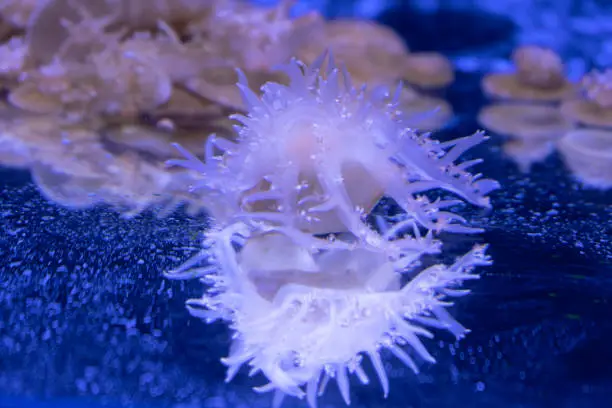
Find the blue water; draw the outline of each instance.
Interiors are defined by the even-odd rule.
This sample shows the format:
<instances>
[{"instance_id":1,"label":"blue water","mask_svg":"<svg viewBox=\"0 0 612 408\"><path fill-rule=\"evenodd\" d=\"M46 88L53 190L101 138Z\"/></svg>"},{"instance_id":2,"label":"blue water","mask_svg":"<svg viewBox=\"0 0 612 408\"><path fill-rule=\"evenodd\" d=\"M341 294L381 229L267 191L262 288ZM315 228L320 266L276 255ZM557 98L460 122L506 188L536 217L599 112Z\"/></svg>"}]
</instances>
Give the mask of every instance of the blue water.
<instances>
[{"instance_id":1,"label":"blue water","mask_svg":"<svg viewBox=\"0 0 612 408\"><path fill-rule=\"evenodd\" d=\"M262 383L242 375L229 385L223 384L224 368L218 360L227 354L229 334L223 325L206 325L188 315L184 308L184 301L201 293L200 283L165 281L160 273L179 264L199 247L199 233L206 228L206 218L192 219L179 212L161 221L148 213L129 221L109 210L67 211L45 201L31 184L28 173L0 169L0 398L0 408L161 407L185 408L268 407L271 397L255 395L249 388ZM353 387L353 407L415 408L420 407L580 408L609 407L612 394L612 349L609 342L612 335L612 194L585 190L572 180L556 153L524 176L500 153L501 140L494 135L489 144L473 153L487 159L482 172L501 181L504 188L493 196L494 211L469 215L488 230L476 240L488 241L495 264L484 271L482 279L471 284L473 294L460 300L452 313L473 332L459 344L443 335L429 345L439 364L423 367L419 377L393 362L391 371L391 395L385 401L377 384ZM483 23L484 30L451 40L433 36L437 31L420 23L422 48L467 53L500 52L511 47L512 25ZM481 72L461 73L447 94L459 118L441 137L464 135L477 129L475 114L485 101L477 88ZM382 18L408 37L415 18L395 13ZM344 406L334 385L319 402L320 407ZM459 252L474 239L453 238L449 245ZM302 402L288 399L284 407L307 406Z\"/></svg>"}]
</instances>

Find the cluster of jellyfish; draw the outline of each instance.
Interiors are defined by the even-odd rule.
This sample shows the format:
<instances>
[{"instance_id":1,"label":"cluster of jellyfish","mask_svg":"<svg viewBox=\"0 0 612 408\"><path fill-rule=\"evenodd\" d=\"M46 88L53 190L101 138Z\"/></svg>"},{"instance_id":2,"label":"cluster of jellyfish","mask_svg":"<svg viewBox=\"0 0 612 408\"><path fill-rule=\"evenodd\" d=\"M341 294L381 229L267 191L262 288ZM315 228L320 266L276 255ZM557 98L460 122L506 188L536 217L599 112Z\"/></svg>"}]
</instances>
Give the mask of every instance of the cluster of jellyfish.
<instances>
[{"instance_id":1,"label":"cluster of jellyfish","mask_svg":"<svg viewBox=\"0 0 612 408\"><path fill-rule=\"evenodd\" d=\"M187 189L192 173L184 168L164 166L166 160L181 157L171 143L179 143L196 155L204 155L202 137L211 133L232 141L235 136L229 114L246 112L236 86L236 67L240 68L255 89L270 81L286 84L286 77L272 68L294 56L309 64L326 49L332 49L351 74L355 84L405 82L398 102L408 125L417 123L421 130L437 130L447 125L453 118L452 106L435 93L453 83L454 73L451 62L439 52L410 51L402 38L390 28L373 21L350 18L328 20L315 11L293 16L294 0L281 0L274 6L264 6L241 0L102 0L94 2L75 0L7 0L0 3L0 76L0 165L29 171L40 192L50 201L71 209L86 209L103 204L111 206L125 216L136 216L151 208L159 215L169 214L182 204L192 216L203 211L201 196Z\"/></svg>"},{"instance_id":2,"label":"cluster of jellyfish","mask_svg":"<svg viewBox=\"0 0 612 408\"><path fill-rule=\"evenodd\" d=\"M346 19L327 21L315 11L295 19L290 17L291 0L268 9L237 1L168 1L122 0L85 2L75 0L9 1L0 4L0 54L6 63L0 74L7 96L0 103L5 115L0 122L0 164L30 170L37 186L48 199L71 208L87 208L103 202L135 215L171 197L168 212L184 201L196 212L203 208L214 220L199 254L166 275L175 279L200 279L205 287L202 297L187 301L190 313L208 322L222 319L233 332L230 354L224 359L228 382L245 367L265 380L254 390L274 392L274 406L279 406L287 395L304 399L314 408L332 378L346 403L350 402L349 375L367 385L374 374L387 396L390 388L381 353L384 348L416 373L423 362L435 362L424 343L438 331L447 331L460 338L468 331L447 312L452 300L468 293L463 282L478 278L478 267L491 264L485 246L478 245L449 264L424 265L424 256L442 254L442 233L478 234L458 212L465 205L489 207L488 195L499 184L471 171L481 160L459 160L463 153L487 139L482 132L442 143L426 133L445 126L452 116L450 104L428 92L442 88L455 80L451 63L438 52L410 52L395 32L375 22ZM402 210L390 217L373 211L383 196ZM375 372L369 375L362 362L368 358ZM290 55L299 57L276 70L272 66L288 61ZM332 49L341 65L324 49Z\"/></svg>"},{"instance_id":3,"label":"cluster of jellyfish","mask_svg":"<svg viewBox=\"0 0 612 408\"><path fill-rule=\"evenodd\" d=\"M569 79L561 56L552 49L531 45L521 45L514 50L512 57L514 68L511 72L498 72L486 74L482 82L482 90L494 102L481 110L478 118L481 125L492 132L509 138L503 146L504 153L516 162L521 171L528 172L533 165L544 160L556 149L575 178L585 187L603 190L612 189L612 132L612 86L612 70L594 70L585 74L577 82Z\"/></svg>"},{"instance_id":4,"label":"cluster of jellyfish","mask_svg":"<svg viewBox=\"0 0 612 408\"><path fill-rule=\"evenodd\" d=\"M166 276L177 279L200 278L205 288L202 297L187 301L188 311L207 322L224 320L233 332L230 354L221 360L227 367L228 382L246 366L263 380L254 390L274 393L274 405L278 407L286 396L304 398L312 408L333 378L345 403L350 403L349 375L355 375L364 385L371 381L361 362L368 358L386 397L390 383L380 354L384 348L417 373L422 362L435 362L422 340L433 337L435 331L445 330L460 338L468 331L447 312L454 298L468 294L463 282L478 278L477 268L491 263L484 245L477 245L450 264L421 265L423 255L442 253L441 233L478 234L457 211L464 205L490 207L488 194L499 187L497 182L469 171L482 160L458 160L463 153L487 139L483 132L444 142L406 126L398 109L399 88L354 86L349 73L326 52L309 65L295 59L280 68L290 79L288 85L270 82L262 86L260 97L242 74L237 85L248 113L235 115L237 140L231 141L212 135L206 142L205 157L198 158L180 145L175 145L185 157L169 164L187 168L200 175L191 188L203 194L214 225L205 235L201 252ZM398 217L373 216L373 207L384 195L402 209Z\"/></svg>"}]
</instances>

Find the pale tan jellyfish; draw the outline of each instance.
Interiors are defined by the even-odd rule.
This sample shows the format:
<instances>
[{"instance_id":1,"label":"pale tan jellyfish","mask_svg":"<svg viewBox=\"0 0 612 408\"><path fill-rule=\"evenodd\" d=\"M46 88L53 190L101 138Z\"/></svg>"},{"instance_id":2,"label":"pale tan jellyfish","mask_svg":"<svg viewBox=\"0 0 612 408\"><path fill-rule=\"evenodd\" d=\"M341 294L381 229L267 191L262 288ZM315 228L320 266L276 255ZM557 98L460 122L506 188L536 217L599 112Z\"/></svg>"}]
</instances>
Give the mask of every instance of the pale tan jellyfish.
<instances>
[{"instance_id":1,"label":"pale tan jellyfish","mask_svg":"<svg viewBox=\"0 0 612 408\"><path fill-rule=\"evenodd\" d=\"M287 78L277 72L272 72L272 68L289 60L305 42L320 37L323 23L322 17L317 13L313 12L297 18L292 18L289 11L295 1L283 0L275 7L267 8L240 2L221 2L213 8L209 15L188 25L187 30L192 37L190 47L199 49L199 56L194 61L198 64L199 70L196 75L181 81L186 88L210 100L237 111L244 111L245 107L235 86L238 79L235 72L236 67L241 68L256 90L267 81L286 82Z\"/></svg>"},{"instance_id":2,"label":"pale tan jellyfish","mask_svg":"<svg viewBox=\"0 0 612 408\"><path fill-rule=\"evenodd\" d=\"M574 85L566 77L562 60L557 53L550 49L536 46L526 46L517 47L512 56L515 67L515 72L509 73L495 73L485 76L482 82L483 91L489 96L496 99L529 101L534 102L558 102L574 95L576 91Z\"/></svg>"},{"instance_id":3,"label":"pale tan jellyfish","mask_svg":"<svg viewBox=\"0 0 612 408\"><path fill-rule=\"evenodd\" d=\"M92 174L98 172L103 160L103 156L95 160L80 160L90 153L94 156L104 151L95 146L98 139L95 129L96 124L90 123L93 129L89 130L83 127L75 127L68 123L64 123L60 118L54 115L33 115L8 106L2 106L0 120L0 137L5 155L19 155L19 161L24 165L18 167L29 167L32 163L42 162L64 168L69 171L81 174ZM3 163L11 167L11 163Z\"/></svg>"},{"instance_id":4,"label":"pale tan jellyfish","mask_svg":"<svg viewBox=\"0 0 612 408\"><path fill-rule=\"evenodd\" d=\"M546 105L536 105L524 103L497 103L485 107L479 112L478 119L479 123L485 128L496 134L522 139L534 141L551 140L556 140L560 138L568 131L575 127L575 123L564 115L557 107Z\"/></svg>"},{"instance_id":5,"label":"pale tan jellyfish","mask_svg":"<svg viewBox=\"0 0 612 408\"><path fill-rule=\"evenodd\" d=\"M34 181L40 189L45 197L57 204L71 208L87 208L99 204L110 205L127 217L138 214L154 205L173 201L170 187L174 179L171 172L167 171L162 164L151 163L138 157L133 153L124 153L113 157L107 153L107 162L104 169L98 173L89 175L67 172L65 167L47 165L43 162L32 165L32 176ZM179 189L184 189L187 184L181 184Z\"/></svg>"},{"instance_id":6,"label":"pale tan jellyfish","mask_svg":"<svg viewBox=\"0 0 612 408\"><path fill-rule=\"evenodd\" d=\"M454 80L454 73L452 65L448 58L439 53L433 52L420 52L409 54L405 60L402 78L406 82L418 88L427 90L443 88L451 84Z\"/></svg>"},{"instance_id":7,"label":"pale tan jellyfish","mask_svg":"<svg viewBox=\"0 0 612 408\"><path fill-rule=\"evenodd\" d=\"M20 112L4 102L0 102L0 165L7 167L27 169L32 162L31 152L28 143L24 137L30 134L30 129L17 123ZM47 126L45 131L53 127Z\"/></svg>"},{"instance_id":8,"label":"pale tan jellyfish","mask_svg":"<svg viewBox=\"0 0 612 408\"><path fill-rule=\"evenodd\" d=\"M10 92L8 99L13 105L29 111L41 113L64 113L68 112L78 118L92 114L116 115L131 116L141 111L155 108L169 101L172 91L172 82L165 65L161 64L157 49L152 43L146 48L142 42L130 41L118 42L116 38L109 36L103 49L84 55L80 62L70 59L54 58L51 63L45 65L36 70L32 70L23 75L21 84Z\"/></svg>"},{"instance_id":9,"label":"pale tan jellyfish","mask_svg":"<svg viewBox=\"0 0 612 408\"><path fill-rule=\"evenodd\" d=\"M188 115L184 121L177 117L173 119L162 119L156 120L157 126L153 127L140 124L121 124L117 126L110 126L101 132L102 140L117 151L135 151L159 161L163 161L180 157L176 149L172 147L172 143L179 143L197 154L204 154L205 143L210 134L230 140L234 139L232 123L227 117L219 116L200 117L196 123L184 123L195 119Z\"/></svg>"},{"instance_id":10,"label":"pale tan jellyfish","mask_svg":"<svg viewBox=\"0 0 612 408\"><path fill-rule=\"evenodd\" d=\"M7 112L12 113L0 125L4 131L0 139L0 161L9 166L30 169L34 179L45 196L62 205L81 208L101 203L110 204L121 210L136 213L152 205L191 199L192 204L207 200L187 192L192 179L188 171L166 168L164 161L178 156L169 143L178 142L199 153L208 134L214 132L220 137L233 138L234 132L228 114L236 112L178 87L173 83L201 74L203 57L214 59L206 50L184 43L170 25L201 17L213 2L189 1L178 2L116 0L85 2L69 0L39 2L24 42L16 38L0 49L5 55L4 78L16 78L9 88ZM133 30L137 27L149 28L147 32ZM158 20L167 18L168 24ZM199 204L190 207L201 209Z\"/></svg>"},{"instance_id":11,"label":"pale tan jellyfish","mask_svg":"<svg viewBox=\"0 0 612 408\"><path fill-rule=\"evenodd\" d=\"M197 181L197 176L184 169L168 169L163 161L177 156L176 150L170 148L171 142L179 142L201 152L202 140L200 133L187 134L183 130L163 131L136 125L122 125L117 128L107 129L108 124L97 120L75 123L63 119L57 115L35 115L4 105L0 119L0 165L30 170L34 182L44 196L56 204L72 208L88 208L98 204L110 205L127 216L137 214L148 208L155 208L158 217L186 202L191 213L201 212L205 196L189 193L189 185ZM216 129L212 126L213 120L206 129L222 134L221 128Z\"/></svg>"},{"instance_id":12,"label":"pale tan jellyfish","mask_svg":"<svg viewBox=\"0 0 612 408\"><path fill-rule=\"evenodd\" d=\"M200 131L214 131L221 137L228 135L229 129L223 127L227 124L214 125L219 120L230 121L225 117L210 117L205 126L198 125L198 131L188 131L183 128L169 129L161 127L153 128L138 124L129 125L125 124L111 125L102 121L98 123L64 123L55 115L43 121L41 117L21 121L11 120L13 124L5 129L5 135L13 134L12 147L25 145L28 160L23 166L31 169L34 181L46 197L56 203L71 208L86 208L98 204L108 204L126 215L134 215L152 207L163 207L157 214L161 216L183 202L188 202L191 212L200 212L202 208L199 202L207 200L203 196L188 193L188 186L196 181L196 176L183 169L168 169L163 162L177 156L176 150L171 148L171 143L179 142L199 152L202 148L204 139Z\"/></svg>"},{"instance_id":13,"label":"pale tan jellyfish","mask_svg":"<svg viewBox=\"0 0 612 408\"><path fill-rule=\"evenodd\" d=\"M203 67L198 76L186 80L182 83L185 88L200 96L216 103L235 112L240 112L245 110L244 104L239 92L235 87L238 77L235 71L235 67L224 63L222 67ZM287 81L286 77L272 72L260 71L256 72L246 72L245 74L254 85L255 89L270 81L285 82Z\"/></svg>"},{"instance_id":14,"label":"pale tan jellyfish","mask_svg":"<svg viewBox=\"0 0 612 408\"><path fill-rule=\"evenodd\" d=\"M58 60L53 63L45 66L38 70L33 70L24 74L19 85L10 91L7 99L10 104L27 112L43 114L51 114L62 115L66 117L74 117L79 120L88 112L92 110L92 106L97 96L97 90L99 83L91 66L87 66L79 63L63 63Z\"/></svg>"},{"instance_id":15,"label":"pale tan jellyfish","mask_svg":"<svg viewBox=\"0 0 612 408\"><path fill-rule=\"evenodd\" d=\"M511 139L502 145L504 151L517 165L522 172L528 172L533 164L543 161L554 151L555 141L561 138L569 131L575 128L575 123L563 115L558 107L547 105L537 105L525 103L497 103L484 107L480 112L478 118L479 123L486 129L501 136L506 136Z\"/></svg>"},{"instance_id":16,"label":"pale tan jellyfish","mask_svg":"<svg viewBox=\"0 0 612 408\"><path fill-rule=\"evenodd\" d=\"M188 32L195 37L196 42L209 49L211 54L228 61L246 71L269 71L278 64L284 63L294 56L298 48L321 30L323 25L323 19L318 13L312 12L297 18L291 17L290 11L296 0L282 0L274 7L264 7L250 4L246 2L220 2L211 8L211 12L203 19L191 24L188 28Z\"/></svg>"},{"instance_id":17,"label":"pale tan jellyfish","mask_svg":"<svg viewBox=\"0 0 612 408\"><path fill-rule=\"evenodd\" d=\"M332 41L333 44L346 47L358 47L373 48L377 46L389 55L404 56L409 52L408 47L404 41L393 29L389 27L371 20L344 18L331 20L326 22L325 27L325 33L328 40Z\"/></svg>"},{"instance_id":18,"label":"pale tan jellyfish","mask_svg":"<svg viewBox=\"0 0 612 408\"><path fill-rule=\"evenodd\" d=\"M112 114L133 115L138 112L155 108L169 101L172 93L172 82L166 67L159 64L159 56L155 48L145 49L141 46L132 47L130 42L125 42L116 47L110 47L91 57L91 62L95 68L99 83L98 94L96 103L105 114Z\"/></svg>"},{"instance_id":19,"label":"pale tan jellyfish","mask_svg":"<svg viewBox=\"0 0 612 408\"><path fill-rule=\"evenodd\" d=\"M483 108L479 114L478 120L486 128L501 135L508 136L512 139L503 145L504 151L518 166L521 171L528 172L533 164L542 161L554 151L554 141L575 127L574 121L562 113L557 106L539 105L537 103L548 103L553 104L572 97L575 93L575 86L566 78L563 62L557 53L550 49L536 46L521 46L515 50L512 57L516 72L488 74L482 81L483 91L492 98L506 100L512 103L499 103Z\"/></svg>"},{"instance_id":20,"label":"pale tan jellyfish","mask_svg":"<svg viewBox=\"0 0 612 408\"><path fill-rule=\"evenodd\" d=\"M76 117L91 114L121 115L126 116L133 115L141 111L155 108L167 102L172 92L172 81L189 74L195 76L192 60L197 59L182 46L169 26L156 20L159 35L154 35L137 32L127 37L127 30L139 25L136 10L140 10L149 15L148 20L176 11L176 7L156 1L147 11L140 2L123 0L119 1L81 2L73 0L50 0L37 11L27 33L27 61L31 65L22 79L23 83L12 92L8 99L15 105L30 111L43 113L65 111ZM124 8L129 9L132 22L127 21L128 15L119 13ZM195 4L188 2L182 5L191 9ZM210 5L200 6L209 9Z\"/></svg>"},{"instance_id":21,"label":"pale tan jellyfish","mask_svg":"<svg viewBox=\"0 0 612 408\"><path fill-rule=\"evenodd\" d=\"M108 152L100 145L96 131L65 125L57 116L33 116L11 109L6 110L12 114L1 119L0 126L0 164L12 167L26 168L31 170L33 180L44 196L56 203L74 208L81 208L93 205L91 194L95 189L95 183L101 183L104 178L106 166L110 164ZM76 178L90 181L89 189L84 191L72 182Z\"/></svg>"},{"instance_id":22,"label":"pale tan jellyfish","mask_svg":"<svg viewBox=\"0 0 612 408\"><path fill-rule=\"evenodd\" d=\"M104 48L106 44L108 27L116 21L117 16L111 6L105 1L48 0L40 3L25 31L28 48L28 57L31 63L37 66L51 63L58 55L65 59L80 61L84 55L88 55Z\"/></svg>"},{"instance_id":23,"label":"pale tan jellyfish","mask_svg":"<svg viewBox=\"0 0 612 408\"><path fill-rule=\"evenodd\" d=\"M578 122L587 126L606 128L612 128L612 70L610 69L601 72L594 71L584 77L582 81L583 94L584 98L578 98L566 101L562 104L561 109L564 115Z\"/></svg>"},{"instance_id":24,"label":"pale tan jellyfish","mask_svg":"<svg viewBox=\"0 0 612 408\"><path fill-rule=\"evenodd\" d=\"M314 62L321 53L328 49L333 52L336 60L340 63L345 65L355 84L367 83L371 85L378 84L390 85L403 78L405 69L404 68L408 54L408 48L400 36L390 28L373 21L354 19L337 19L325 23L324 28L320 33L315 33L296 55L306 63Z\"/></svg>"},{"instance_id":25,"label":"pale tan jellyfish","mask_svg":"<svg viewBox=\"0 0 612 408\"><path fill-rule=\"evenodd\" d=\"M111 125L100 117L81 118L77 121L64 118L56 110L47 115L36 115L9 107L5 109L6 116L0 124L0 160L4 165L30 169L34 181L45 197L58 204L72 208L85 208L104 203L112 206L126 215L136 214L152 206L170 210L181 202L192 201L191 210L200 211L199 201L205 199L187 193L189 184L195 181L185 170L167 169L163 161L176 156L176 151L169 144L177 141L200 151L204 138L194 131L187 132L181 128L165 128L159 124L171 116L178 123L182 123L175 110L186 106L193 111L197 107L192 99L178 97L162 106L170 110L153 109L149 114L159 129L144 126L136 123L132 125L122 124ZM220 136L231 134L226 114L213 109L205 125L198 124L200 130L217 132ZM163 117L154 118L156 112ZM71 94L65 91L64 97Z\"/></svg>"},{"instance_id":26,"label":"pale tan jellyfish","mask_svg":"<svg viewBox=\"0 0 612 408\"><path fill-rule=\"evenodd\" d=\"M118 44L119 34L107 32L107 27L112 19L108 16L97 18L93 17L91 8L85 7L105 3L83 4L77 7L72 0L64 0L42 4L39 17L37 13L26 35L27 70L20 75L20 84L12 90L8 98L11 104L27 111L38 113L59 113L63 111L86 111L96 95L95 67L91 64L86 63L87 58L113 44ZM46 24L51 24L51 31L45 31ZM55 24L60 26L62 30L52 30ZM61 7L52 7L53 4L66 6L67 10ZM38 33L35 28L42 28L42 30ZM39 39L42 43L37 45Z\"/></svg>"},{"instance_id":27,"label":"pale tan jellyfish","mask_svg":"<svg viewBox=\"0 0 612 408\"><path fill-rule=\"evenodd\" d=\"M579 129L567 133L558 143L558 148L561 153L566 164L573 174L575 178L587 187L604 190L612 188L612 132L608 130L584 129Z\"/></svg>"},{"instance_id":28,"label":"pale tan jellyfish","mask_svg":"<svg viewBox=\"0 0 612 408\"><path fill-rule=\"evenodd\" d=\"M160 21L164 21L169 24L182 24L187 21L205 15L216 1L210 0L184 0L180 1L166 0L100 0L92 1L70 0L49 0L39 2L27 29L27 34L30 56L36 63L45 64L50 62L58 53L67 39L72 36L72 42L79 42L74 36L75 30L70 31L69 26L85 28L89 27L104 32L107 28L150 29L155 29ZM91 43L92 38L85 38L87 42Z\"/></svg>"},{"instance_id":29,"label":"pale tan jellyfish","mask_svg":"<svg viewBox=\"0 0 612 408\"><path fill-rule=\"evenodd\" d=\"M338 19L326 22L322 38L315 36L296 54L306 63L314 61L326 48L333 52L334 58L339 64L344 65L351 76L353 83L357 85L366 83L373 88L377 85L392 86L400 80L409 83L411 87L405 87L400 96L399 108L407 124L421 130L434 130L443 127L449 120L452 115L452 109L447 102L439 98L421 94L412 87L427 90L442 88L452 82L454 75L450 62L439 53L409 53L408 48L400 36L390 28L372 21L355 19Z\"/></svg>"},{"instance_id":30,"label":"pale tan jellyfish","mask_svg":"<svg viewBox=\"0 0 612 408\"><path fill-rule=\"evenodd\" d=\"M91 124L75 125L64 123L53 117L47 118L36 117L23 120L7 121L0 134L0 147L7 141L7 147L13 155L20 153L23 158L23 167L30 169L35 183L45 197L57 204L71 208L86 208L99 204L109 205L127 215L133 215L153 206L170 206L191 199L195 203L195 197L187 193L189 184L194 182L195 177L189 176L189 172L166 168L162 159L155 160L140 153L150 153L154 148L151 135L136 148L130 145L130 150L110 146L105 138L99 135L107 133ZM13 168L17 163L3 161Z\"/></svg>"}]
</instances>

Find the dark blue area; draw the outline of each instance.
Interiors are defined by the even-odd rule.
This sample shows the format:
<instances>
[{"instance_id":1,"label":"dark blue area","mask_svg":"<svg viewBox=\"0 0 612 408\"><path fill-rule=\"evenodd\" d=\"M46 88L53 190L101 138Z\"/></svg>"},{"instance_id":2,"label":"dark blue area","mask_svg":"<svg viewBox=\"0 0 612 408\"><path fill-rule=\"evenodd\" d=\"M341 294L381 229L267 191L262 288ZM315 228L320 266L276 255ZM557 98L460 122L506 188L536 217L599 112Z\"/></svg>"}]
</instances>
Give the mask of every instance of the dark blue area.
<instances>
[{"instance_id":1,"label":"dark blue area","mask_svg":"<svg viewBox=\"0 0 612 408\"><path fill-rule=\"evenodd\" d=\"M384 11L376 20L391 27L404 38L412 51L430 51L434 50L446 53L467 52L474 52L489 48L496 48L500 43L509 42L517 28L513 22L508 18L486 12L472 11L458 9L454 10L440 9L434 12L424 12L408 6L401 6Z\"/></svg>"}]
</instances>

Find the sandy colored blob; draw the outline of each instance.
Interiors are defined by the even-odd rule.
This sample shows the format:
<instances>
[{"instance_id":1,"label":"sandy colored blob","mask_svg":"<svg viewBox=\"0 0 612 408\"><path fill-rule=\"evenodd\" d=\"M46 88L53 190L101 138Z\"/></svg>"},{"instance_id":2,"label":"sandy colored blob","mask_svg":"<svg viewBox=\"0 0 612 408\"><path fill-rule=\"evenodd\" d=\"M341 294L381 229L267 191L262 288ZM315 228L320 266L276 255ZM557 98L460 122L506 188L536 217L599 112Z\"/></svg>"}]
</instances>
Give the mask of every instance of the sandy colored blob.
<instances>
[{"instance_id":1,"label":"sandy colored blob","mask_svg":"<svg viewBox=\"0 0 612 408\"><path fill-rule=\"evenodd\" d=\"M513 73L494 73L486 75L482 82L482 89L488 96L495 99L528 101L535 102L558 102L576 95L576 86L566 78L563 64L559 56L552 50L545 48L533 46L521 46L514 51L512 58L515 68Z\"/></svg>"},{"instance_id":2,"label":"sandy colored blob","mask_svg":"<svg viewBox=\"0 0 612 408\"><path fill-rule=\"evenodd\" d=\"M525 103L502 103L493 104L483 108L478 115L478 121L484 128L493 133L511 138L503 144L502 148L507 157L515 163L521 172L528 173L534 164L544 161L555 149L555 142L576 127L574 122L567 118L558 107L547 105L541 105Z\"/></svg>"},{"instance_id":3,"label":"sandy colored blob","mask_svg":"<svg viewBox=\"0 0 612 408\"><path fill-rule=\"evenodd\" d=\"M3 61L0 76L5 98L0 110L0 164L7 166L31 170L35 181L49 199L69 207L84 208L101 203L110 204L125 212L136 213L152 206L185 201L199 210L203 193L190 192L190 186L198 183L201 175L166 165L165 161L182 157L172 144L177 143L199 157L205 156L205 145L212 133L230 143L236 140L232 114L245 112L245 103L236 85L238 67L256 94L261 94L261 86L270 81L287 85L288 77L275 69L295 55L309 63L329 47L355 76L354 83L391 84L413 73L424 88L440 85L440 76L429 68L434 65L448 71L447 61L436 54L414 54L408 65L408 50L402 39L390 28L370 21L345 19L326 22L316 11L296 18L291 15L292 0L283 0L273 7L262 7L239 1L202 0L104 0L98 1L48 0L44 2L5 2L0 8L2 17L15 16L15 24L9 24L0 51ZM406 87L400 98L397 115L409 126L429 131L443 127L452 115L452 108L443 100L419 94ZM370 209L382 195L378 188L371 186L352 192L357 203ZM358 169L348 169L346 176L357 185L364 180Z\"/></svg>"},{"instance_id":4,"label":"sandy colored blob","mask_svg":"<svg viewBox=\"0 0 612 408\"><path fill-rule=\"evenodd\" d=\"M569 133L558 142L558 148L567 166L577 180L584 184L585 186L603 190L612 188L612 132L606 130L584 129L579 129Z\"/></svg>"},{"instance_id":5,"label":"sandy colored blob","mask_svg":"<svg viewBox=\"0 0 612 408\"><path fill-rule=\"evenodd\" d=\"M582 91L581 97L566 101L562 104L561 108L564 115L580 123L588 126L606 128L612 128L612 70L606 70L604 71L594 71L586 75L581 81Z\"/></svg>"},{"instance_id":6,"label":"sandy colored blob","mask_svg":"<svg viewBox=\"0 0 612 408\"><path fill-rule=\"evenodd\" d=\"M500 135L523 139L528 141L549 140L561 138L568 131L575 127L574 123L563 114L559 108L553 106L529 104L525 103L498 103L484 107L480 112L478 118L479 123L488 130L492 132Z\"/></svg>"},{"instance_id":7,"label":"sandy colored blob","mask_svg":"<svg viewBox=\"0 0 612 408\"><path fill-rule=\"evenodd\" d=\"M404 68L408 55L408 48L400 37L390 28L372 21L355 19L340 19L326 22L323 29L317 33L305 44L298 50L297 57L307 64L311 64L323 51L330 50L333 54L336 62L344 64L351 75L355 84L388 84L403 78Z\"/></svg>"},{"instance_id":8,"label":"sandy colored blob","mask_svg":"<svg viewBox=\"0 0 612 408\"><path fill-rule=\"evenodd\" d=\"M405 60L402 78L406 82L422 89L436 89L443 88L451 84L454 80L454 71L450 60L442 54L433 52L410 53Z\"/></svg>"}]
</instances>

